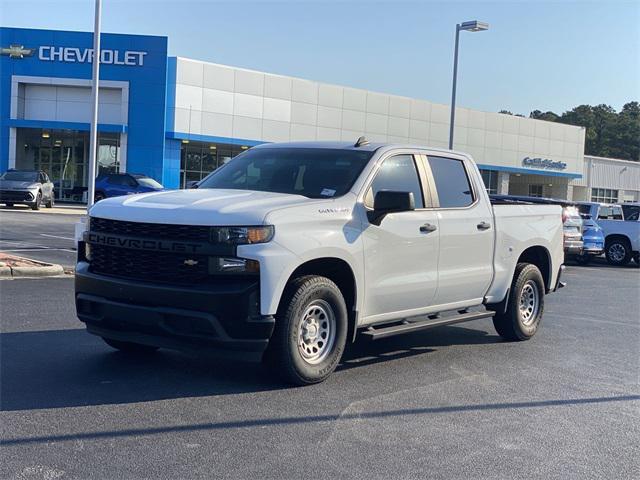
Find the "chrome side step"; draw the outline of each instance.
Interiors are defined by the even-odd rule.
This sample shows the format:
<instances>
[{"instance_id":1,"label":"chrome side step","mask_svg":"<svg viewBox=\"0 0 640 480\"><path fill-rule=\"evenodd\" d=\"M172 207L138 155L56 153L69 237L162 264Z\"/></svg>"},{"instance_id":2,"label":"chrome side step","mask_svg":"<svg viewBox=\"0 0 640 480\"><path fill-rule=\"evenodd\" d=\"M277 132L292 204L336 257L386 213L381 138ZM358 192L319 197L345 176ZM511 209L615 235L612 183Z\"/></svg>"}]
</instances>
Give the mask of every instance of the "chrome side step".
<instances>
[{"instance_id":1,"label":"chrome side step","mask_svg":"<svg viewBox=\"0 0 640 480\"><path fill-rule=\"evenodd\" d=\"M457 313L445 316L431 315L422 320L405 320L399 324L395 324L390 326L370 327L360 332L360 335L371 340L376 340L402 334L409 333L440 326L449 325L470 321L493 317L496 312L490 311L470 312L462 310Z\"/></svg>"}]
</instances>

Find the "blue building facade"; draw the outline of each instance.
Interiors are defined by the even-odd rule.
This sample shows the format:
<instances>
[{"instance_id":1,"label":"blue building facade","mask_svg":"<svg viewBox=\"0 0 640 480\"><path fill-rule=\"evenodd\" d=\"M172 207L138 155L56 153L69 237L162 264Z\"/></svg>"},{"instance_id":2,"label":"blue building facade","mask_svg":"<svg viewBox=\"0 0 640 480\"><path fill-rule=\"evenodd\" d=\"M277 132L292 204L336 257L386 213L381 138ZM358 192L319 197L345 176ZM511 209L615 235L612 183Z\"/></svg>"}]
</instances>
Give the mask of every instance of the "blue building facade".
<instances>
[{"instance_id":1,"label":"blue building facade","mask_svg":"<svg viewBox=\"0 0 640 480\"><path fill-rule=\"evenodd\" d=\"M92 33L11 28L0 28L0 172L12 168L38 168L46 171L56 184L59 200L80 201L86 200L89 122L91 111L90 99L93 52L93 37ZM177 172L172 167L172 155L165 167L165 116L167 101L167 37L103 34L101 40L99 143L99 170L138 172L146 174L169 186L177 186Z\"/></svg>"}]
</instances>

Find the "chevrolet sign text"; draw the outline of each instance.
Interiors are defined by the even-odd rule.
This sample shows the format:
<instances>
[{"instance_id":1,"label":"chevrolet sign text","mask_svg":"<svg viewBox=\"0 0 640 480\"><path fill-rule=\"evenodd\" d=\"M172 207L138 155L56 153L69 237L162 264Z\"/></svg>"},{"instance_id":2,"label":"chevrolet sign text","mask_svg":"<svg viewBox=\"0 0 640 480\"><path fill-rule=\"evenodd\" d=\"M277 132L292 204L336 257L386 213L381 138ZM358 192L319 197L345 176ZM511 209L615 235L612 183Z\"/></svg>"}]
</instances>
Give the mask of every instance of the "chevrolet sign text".
<instances>
[{"instance_id":1,"label":"chevrolet sign text","mask_svg":"<svg viewBox=\"0 0 640 480\"><path fill-rule=\"evenodd\" d=\"M58 61L74 63L92 63L94 55L93 49L89 48L66 47L44 46L40 46L38 50L38 58L43 61ZM102 49L100 55L100 63L127 66L144 66L144 58L148 52L140 51L125 51Z\"/></svg>"}]
</instances>

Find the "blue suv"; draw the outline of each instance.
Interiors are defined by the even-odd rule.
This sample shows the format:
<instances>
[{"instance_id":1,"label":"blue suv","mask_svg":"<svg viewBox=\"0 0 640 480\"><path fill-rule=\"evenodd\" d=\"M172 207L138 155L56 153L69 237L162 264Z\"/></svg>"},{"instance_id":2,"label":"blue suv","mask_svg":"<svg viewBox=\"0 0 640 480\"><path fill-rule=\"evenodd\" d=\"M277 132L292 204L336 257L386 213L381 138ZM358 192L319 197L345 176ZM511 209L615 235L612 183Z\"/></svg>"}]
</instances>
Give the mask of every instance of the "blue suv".
<instances>
[{"instance_id":1,"label":"blue suv","mask_svg":"<svg viewBox=\"0 0 640 480\"><path fill-rule=\"evenodd\" d=\"M95 200L96 202L105 198L113 197L132 194L141 193L164 190L164 187L154 179L147 176L138 174L121 173L119 174L104 174L97 177L95 187Z\"/></svg>"}]
</instances>

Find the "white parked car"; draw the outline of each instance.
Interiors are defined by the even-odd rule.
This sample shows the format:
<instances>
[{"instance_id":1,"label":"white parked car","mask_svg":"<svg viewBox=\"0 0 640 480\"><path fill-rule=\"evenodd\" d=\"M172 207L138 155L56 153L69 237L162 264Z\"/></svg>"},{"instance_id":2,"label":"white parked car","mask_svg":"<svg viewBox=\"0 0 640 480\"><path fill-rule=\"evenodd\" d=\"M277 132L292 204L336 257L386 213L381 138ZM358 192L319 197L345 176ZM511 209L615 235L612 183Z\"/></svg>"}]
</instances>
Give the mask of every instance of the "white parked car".
<instances>
[{"instance_id":1,"label":"white parked car","mask_svg":"<svg viewBox=\"0 0 640 480\"><path fill-rule=\"evenodd\" d=\"M370 144L361 137L356 144L315 142L261 145L248 150L200 182L197 189L170 191L107 199L93 205L80 244L75 286L77 314L90 332L104 338L108 344L120 350L148 351L160 347L203 350L231 357L268 361L289 383L306 384L322 381L335 370L347 343L359 337L373 340L447 324L491 318L498 333L509 340L529 340L540 327L546 294L559 288L563 259L563 228L560 205L491 204L476 164L465 154L414 146Z\"/></svg>"},{"instance_id":2,"label":"white parked car","mask_svg":"<svg viewBox=\"0 0 640 480\"><path fill-rule=\"evenodd\" d=\"M632 258L639 264L640 238L640 222L638 218L638 204L603 204L592 202L579 202L580 213L591 215L603 231L605 238L605 253L607 261L612 265L621 266L628 264Z\"/></svg>"}]
</instances>

